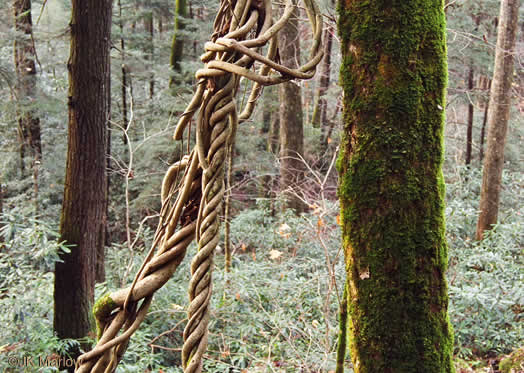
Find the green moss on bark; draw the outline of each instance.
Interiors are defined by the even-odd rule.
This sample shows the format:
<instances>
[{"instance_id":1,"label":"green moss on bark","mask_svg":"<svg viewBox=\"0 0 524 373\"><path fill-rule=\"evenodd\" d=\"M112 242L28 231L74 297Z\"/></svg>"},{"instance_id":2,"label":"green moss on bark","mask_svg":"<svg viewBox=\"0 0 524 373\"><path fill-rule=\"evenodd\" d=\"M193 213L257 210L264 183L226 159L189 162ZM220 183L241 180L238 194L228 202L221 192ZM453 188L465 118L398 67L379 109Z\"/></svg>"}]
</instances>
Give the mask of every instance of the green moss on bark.
<instances>
[{"instance_id":1,"label":"green moss on bark","mask_svg":"<svg viewBox=\"0 0 524 373\"><path fill-rule=\"evenodd\" d=\"M97 337L100 338L103 332L101 323L108 318L111 313L117 306L113 299L111 297L109 293L106 293L105 295L98 299L93 307L93 315L95 319L96 323L96 329Z\"/></svg>"},{"instance_id":2,"label":"green moss on bark","mask_svg":"<svg viewBox=\"0 0 524 373\"><path fill-rule=\"evenodd\" d=\"M356 372L454 372L451 360L453 339L447 313L447 288L444 276L447 263L447 253L443 207L444 187L441 170L443 151L443 132L446 80L445 21L442 2L437 0L379 1L339 1L339 32L341 37L343 58L340 78L344 93L344 133L339 160L341 213L348 279L350 349Z\"/></svg>"}]
</instances>

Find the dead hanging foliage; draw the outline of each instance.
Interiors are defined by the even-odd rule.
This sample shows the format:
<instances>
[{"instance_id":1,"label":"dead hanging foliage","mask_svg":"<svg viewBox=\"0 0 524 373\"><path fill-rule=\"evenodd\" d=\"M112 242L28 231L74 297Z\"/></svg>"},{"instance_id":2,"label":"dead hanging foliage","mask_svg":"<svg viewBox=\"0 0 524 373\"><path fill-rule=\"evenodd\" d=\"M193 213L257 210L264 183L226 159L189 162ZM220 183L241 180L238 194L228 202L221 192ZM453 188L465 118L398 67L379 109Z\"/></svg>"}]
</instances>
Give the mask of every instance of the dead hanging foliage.
<instances>
[{"instance_id":1,"label":"dead hanging foliage","mask_svg":"<svg viewBox=\"0 0 524 373\"><path fill-rule=\"evenodd\" d=\"M182 349L182 360L185 373L201 372L203 355L207 347L208 326L210 314L209 305L212 289L212 264L214 251L219 240L219 215L224 194L224 167L228 147L234 139L237 125L250 117L263 86L276 84L295 79L311 79L323 54L321 46L322 17L314 0L304 0L304 8L311 24L313 39L308 61L298 68L290 68L281 64L278 58L278 35L297 5L295 1L287 0L281 16L274 22L271 0L222 0L214 25L214 31L210 41L205 44L205 53L200 57L205 66L196 72L197 84L195 94L179 121L174 134L176 140L182 139L184 131L198 110L196 129L196 144L190 153L167 170L161 190L162 205L159 223L152 246L131 286L107 294L98 301L94 308L98 331L98 342L94 349L80 356L76 368L76 372L114 372L126 349L130 338L145 318L154 293L167 282L184 258L188 246L196 237L198 249L191 263L192 276L189 285L188 322L184 331L184 345ZM245 106L238 116L235 100L241 76L252 82L251 92ZM266 54L261 53L266 45Z\"/></svg>"}]
</instances>

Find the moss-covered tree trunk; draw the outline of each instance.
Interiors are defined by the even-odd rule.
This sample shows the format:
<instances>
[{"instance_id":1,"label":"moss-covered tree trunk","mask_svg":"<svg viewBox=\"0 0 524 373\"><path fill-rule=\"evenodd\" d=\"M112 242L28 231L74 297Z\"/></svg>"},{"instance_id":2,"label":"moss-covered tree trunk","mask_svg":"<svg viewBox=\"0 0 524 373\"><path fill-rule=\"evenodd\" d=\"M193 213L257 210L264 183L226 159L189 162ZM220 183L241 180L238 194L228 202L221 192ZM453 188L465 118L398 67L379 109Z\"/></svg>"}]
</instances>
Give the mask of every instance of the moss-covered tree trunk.
<instances>
[{"instance_id":1,"label":"moss-covered tree trunk","mask_svg":"<svg viewBox=\"0 0 524 373\"><path fill-rule=\"evenodd\" d=\"M69 77L69 92L68 147L64 193L60 230L60 239L72 246L70 254L61 254L62 262L56 264L55 273L54 302L54 329L59 338L84 338L92 328L91 306L94 298L95 264L97 248L104 245L107 181L106 173L107 127L110 111L110 56L111 0L73 0L72 7L70 59L68 63Z\"/></svg>"},{"instance_id":2,"label":"moss-covered tree trunk","mask_svg":"<svg viewBox=\"0 0 524 373\"><path fill-rule=\"evenodd\" d=\"M33 32L31 6L31 0L14 0L13 4L14 16L14 22L16 34L14 45L14 58L17 81L16 88L20 145L21 172L24 177L26 146L28 146L33 158L32 165L35 196L35 202L38 196L38 170L42 155L41 140L40 120L36 114L34 108L36 96L36 53L33 40Z\"/></svg>"},{"instance_id":3,"label":"moss-covered tree trunk","mask_svg":"<svg viewBox=\"0 0 524 373\"><path fill-rule=\"evenodd\" d=\"M300 194L299 185L303 178L304 164L300 158L303 154L304 141L303 136L303 119L301 89L297 82L291 81L280 84L279 95L280 107L279 111L280 131L280 189L285 198L285 207L294 209L297 213L304 210L304 203L296 196ZM299 7L295 7L290 19L279 35L279 49L282 63L289 67L298 67L300 59L300 40L298 30Z\"/></svg>"},{"instance_id":4,"label":"moss-covered tree trunk","mask_svg":"<svg viewBox=\"0 0 524 373\"><path fill-rule=\"evenodd\" d=\"M479 216L477 223L476 240L482 240L485 231L490 229L497 222L504 157L504 151L511 104L511 90L514 62L513 63L517 31L519 0L502 0L500 10L494 71L490 94L489 111L487 125L488 129L486 155L484 162L483 176L480 201Z\"/></svg>"},{"instance_id":5,"label":"moss-covered tree trunk","mask_svg":"<svg viewBox=\"0 0 524 373\"><path fill-rule=\"evenodd\" d=\"M448 317L448 299L445 275L447 263L444 212L444 184L442 175L445 92L447 78L446 65L445 20L442 0L369 1L363 0L340 0L338 5L340 33L343 59L340 78L344 93L344 132L338 164L340 179L339 192L348 283L348 321L349 347L355 373L447 373L455 371L452 364L453 336Z\"/></svg>"}]
</instances>

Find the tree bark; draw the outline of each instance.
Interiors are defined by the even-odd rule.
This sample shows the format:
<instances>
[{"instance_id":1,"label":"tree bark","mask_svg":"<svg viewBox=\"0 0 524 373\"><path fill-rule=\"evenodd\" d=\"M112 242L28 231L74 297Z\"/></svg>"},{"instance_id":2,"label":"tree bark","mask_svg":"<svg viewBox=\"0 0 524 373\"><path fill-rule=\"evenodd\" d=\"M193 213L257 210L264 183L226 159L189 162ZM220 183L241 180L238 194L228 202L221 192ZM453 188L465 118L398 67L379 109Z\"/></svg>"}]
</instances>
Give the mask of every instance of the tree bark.
<instances>
[{"instance_id":1,"label":"tree bark","mask_svg":"<svg viewBox=\"0 0 524 373\"><path fill-rule=\"evenodd\" d=\"M111 0L72 0L71 49L68 64L69 78L68 117L68 147L65 182L60 229L60 239L71 245L69 254L64 253L60 255L63 262L56 263L54 295L54 328L58 338L83 338L92 330L91 306L94 299L95 265L97 249L104 245L107 196L106 154L108 133L107 129L110 112L110 58ZM73 351L73 356L79 352Z\"/></svg>"},{"instance_id":2,"label":"tree bark","mask_svg":"<svg viewBox=\"0 0 524 373\"><path fill-rule=\"evenodd\" d=\"M33 40L31 2L30 0L14 0L13 4L14 14L14 20L16 35L14 45L14 58L17 81L16 87L18 118L20 145L21 173L23 178L25 169L25 164L26 146L30 149L33 160L32 162L35 204L38 196L38 169L42 155L40 121L34 110L36 87L36 53Z\"/></svg>"},{"instance_id":3,"label":"tree bark","mask_svg":"<svg viewBox=\"0 0 524 373\"><path fill-rule=\"evenodd\" d=\"M474 116L474 107L471 96L470 98L469 96L467 126L466 151L465 164L469 166L471 162L472 154L472 139ZM473 91L474 85L474 71L473 64L471 64L469 69L468 76L468 92L470 95Z\"/></svg>"},{"instance_id":4,"label":"tree bark","mask_svg":"<svg viewBox=\"0 0 524 373\"><path fill-rule=\"evenodd\" d=\"M298 213L304 211L305 207L303 203L296 195L299 191L298 186L303 177L304 171L304 164L300 158L303 154L303 119L301 89L297 83L292 81L283 83L279 87L280 108L279 112L280 122L280 189L284 196L285 200L284 207L293 209ZM300 59L300 41L298 33L298 18L299 14L297 6L292 14L290 19L280 33L279 48L282 63L287 66L295 68L298 66Z\"/></svg>"},{"instance_id":5,"label":"tree bark","mask_svg":"<svg viewBox=\"0 0 524 373\"><path fill-rule=\"evenodd\" d=\"M344 127L338 166L340 178L339 191L348 287L348 319L349 347L355 373L454 373L452 361L453 335L448 316L448 300L446 279L447 253L444 216L443 143L445 96L447 76L446 60L445 19L442 0L407 0L400 2L370 2L365 0L339 1L339 31L342 49L341 83L344 93Z\"/></svg>"},{"instance_id":6,"label":"tree bark","mask_svg":"<svg viewBox=\"0 0 524 373\"><path fill-rule=\"evenodd\" d=\"M519 4L520 0L502 0L500 10L494 71L491 89L487 127L488 127L486 156L484 161L484 165L480 200L479 217L477 222L476 239L482 241L485 231L490 229L497 222L504 157L504 150L508 126L511 101L511 86L513 70L513 58L516 40Z\"/></svg>"}]
</instances>

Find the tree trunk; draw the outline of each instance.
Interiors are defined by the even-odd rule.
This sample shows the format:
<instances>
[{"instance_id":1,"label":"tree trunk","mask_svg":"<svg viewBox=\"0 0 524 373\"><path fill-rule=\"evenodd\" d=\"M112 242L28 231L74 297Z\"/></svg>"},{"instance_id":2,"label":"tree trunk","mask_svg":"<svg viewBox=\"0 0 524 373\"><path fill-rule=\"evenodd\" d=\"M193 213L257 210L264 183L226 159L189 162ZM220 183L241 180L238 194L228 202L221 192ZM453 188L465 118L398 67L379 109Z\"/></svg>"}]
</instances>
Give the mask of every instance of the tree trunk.
<instances>
[{"instance_id":1,"label":"tree trunk","mask_svg":"<svg viewBox=\"0 0 524 373\"><path fill-rule=\"evenodd\" d=\"M148 32L149 50L145 52L149 61L149 69L152 71L154 63L154 24L152 7L149 1L148 3L150 11L144 18L144 29ZM155 86L154 78L154 74L155 73L151 72L149 78L149 97L151 100L154 96L154 84Z\"/></svg>"},{"instance_id":2,"label":"tree trunk","mask_svg":"<svg viewBox=\"0 0 524 373\"><path fill-rule=\"evenodd\" d=\"M59 255L63 262L56 263L54 297L54 329L59 338L83 338L92 330L91 306L94 298L95 264L97 249L104 244L103 234L106 218L107 189L106 158L108 123L110 112L110 56L111 0L72 0L71 49L68 63L69 79L69 120L68 147L64 194L60 227L60 239L71 245L71 253ZM73 356L79 352L74 350Z\"/></svg>"},{"instance_id":3,"label":"tree trunk","mask_svg":"<svg viewBox=\"0 0 524 373\"><path fill-rule=\"evenodd\" d=\"M339 331L337 347L336 366L336 373L344 373L344 365L347 353L347 309L348 287L348 283L346 280L344 287L343 297L340 303L339 308Z\"/></svg>"},{"instance_id":4,"label":"tree trunk","mask_svg":"<svg viewBox=\"0 0 524 373\"><path fill-rule=\"evenodd\" d=\"M487 102L485 105L484 112L484 116L481 129L479 145L479 159L481 166L483 161L484 155L484 151L485 131L489 109L489 105Z\"/></svg>"},{"instance_id":5,"label":"tree trunk","mask_svg":"<svg viewBox=\"0 0 524 373\"><path fill-rule=\"evenodd\" d=\"M344 92L344 127L338 166L340 177L339 191L348 286L348 317L349 347L355 373L454 373L452 361L453 335L447 313L448 305L447 284L444 276L447 265L447 252L444 217L444 183L442 174L444 111L447 74L446 63L445 18L442 0L407 0L400 2L371 2L363 0L339 1L339 30L342 48L341 84Z\"/></svg>"},{"instance_id":6,"label":"tree trunk","mask_svg":"<svg viewBox=\"0 0 524 373\"><path fill-rule=\"evenodd\" d=\"M519 0L502 0L500 11L494 72L491 89L487 127L488 127L486 156L484 162L483 176L480 201L479 216L477 224L476 239L481 241L485 231L491 229L491 226L497 222L501 183L504 159L504 150L509 119L511 100L511 86L513 70L513 59L517 30Z\"/></svg>"},{"instance_id":7,"label":"tree trunk","mask_svg":"<svg viewBox=\"0 0 524 373\"><path fill-rule=\"evenodd\" d=\"M180 73L181 71L180 62L182 58L183 54L184 39L180 34L184 29L185 25L184 18L187 17L187 5L186 0L176 0L175 5L174 30L171 48L170 64L174 74ZM170 88L174 88L178 83L178 82L174 75L172 75L169 84Z\"/></svg>"},{"instance_id":8,"label":"tree trunk","mask_svg":"<svg viewBox=\"0 0 524 373\"><path fill-rule=\"evenodd\" d=\"M126 128L128 123L127 106L127 86L128 88L127 79L127 70L125 54L124 25L122 15L122 9L121 0L118 0L118 6L120 37L120 46L121 64L122 84L121 88L122 104L122 128ZM125 146L127 143L127 137L123 134L122 139Z\"/></svg>"},{"instance_id":9,"label":"tree trunk","mask_svg":"<svg viewBox=\"0 0 524 373\"><path fill-rule=\"evenodd\" d=\"M471 162L472 154L472 139L474 116L474 108L471 96L469 97L468 110L467 128L466 151L466 155L465 164L469 166ZM473 91L474 85L474 71L473 64L471 64L469 69L468 78L468 92L470 95Z\"/></svg>"},{"instance_id":10,"label":"tree trunk","mask_svg":"<svg viewBox=\"0 0 524 373\"><path fill-rule=\"evenodd\" d=\"M324 96L326 95L330 83L331 65L331 59L333 39L333 35L335 31L329 24L324 33L324 55L322 64L320 70L320 74L319 85L317 93L311 122L314 127L321 127L321 136L320 141L321 149L321 154L323 154L327 148L327 135L329 127L327 116L327 101Z\"/></svg>"},{"instance_id":11,"label":"tree trunk","mask_svg":"<svg viewBox=\"0 0 524 373\"><path fill-rule=\"evenodd\" d=\"M280 102L280 108L279 112L280 120L280 189L284 196L285 200L284 207L293 209L298 213L304 211L304 203L295 195L299 193L298 186L303 177L304 171L304 164L300 158L303 154L303 116L302 107L301 88L296 82L290 81L281 84L279 88ZM299 12L296 6L290 19L280 33L279 48L282 63L287 66L295 68L298 66L300 59L300 41L298 33L298 20Z\"/></svg>"},{"instance_id":12,"label":"tree trunk","mask_svg":"<svg viewBox=\"0 0 524 373\"><path fill-rule=\"evenodd\" d=\"M484 103L484 111L481 129L479 143L479 159L480 167L482 168L484 153L485 131L486 127L489 109L489 92L491 88L491 79L482 75L479 81L479 85L482 90L487 90L487 98L483 99Z\"/></svg>"},{"instance_id":13,"label":"tree trunk","mask_svg":"<svg viewBox=\"0 0 524 373\"><path fill-rule=\"evenodd\" d=\"M269 130L267 140L267 151L272 153L276 155L279 154L279 149L280 127L280 113L275 109L271 114L271 119L269 125ZM277 94L278 88L276 87L266 87L265 90L267 90L265 94L274 99L274 100L278 100Z\"/></svg>"},{"instance_id":14,"label":"tree trunk","mask_svg":"<svg viewBox=\"0 0 524 373\"><path fill-rule=\"evenodd\" d=\"M21 173L23 178L25 169L25 150L27 145L30 150L33 158L32 164L35 199L35 204L38 198L38 169L41 159L42 154L41 141L40 120L36 115L33 107L35 103L36 83L36 66L35 62L36 56L33 39L31 5L31 0L14 0L13 4L14 12L14 21L16 34L14 45L14 58L17 81L16 87L18 118L20 145Z\"/></svg>"}]
</instances>

